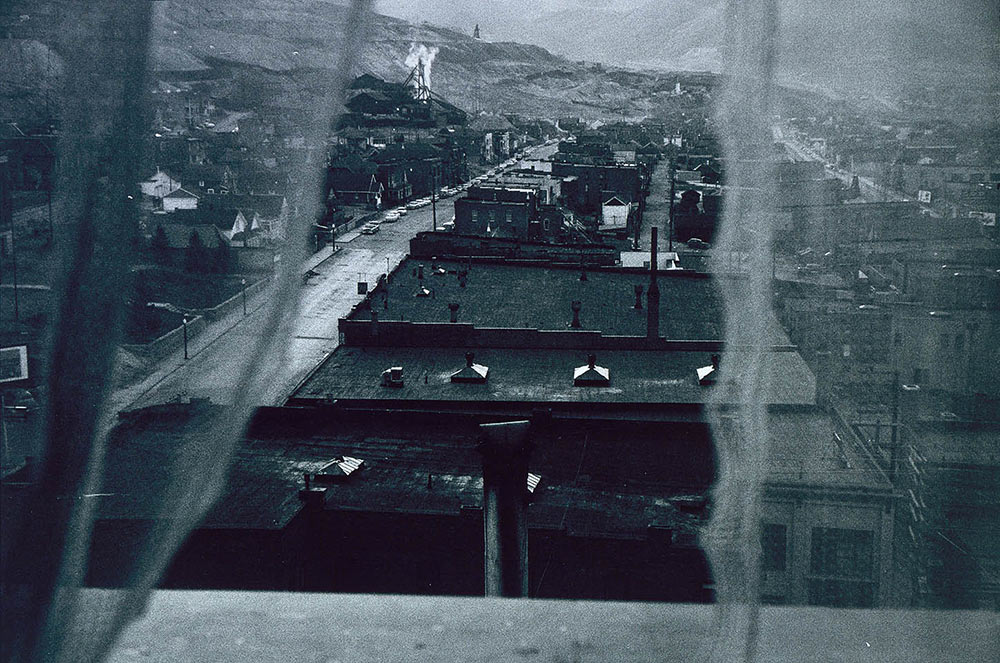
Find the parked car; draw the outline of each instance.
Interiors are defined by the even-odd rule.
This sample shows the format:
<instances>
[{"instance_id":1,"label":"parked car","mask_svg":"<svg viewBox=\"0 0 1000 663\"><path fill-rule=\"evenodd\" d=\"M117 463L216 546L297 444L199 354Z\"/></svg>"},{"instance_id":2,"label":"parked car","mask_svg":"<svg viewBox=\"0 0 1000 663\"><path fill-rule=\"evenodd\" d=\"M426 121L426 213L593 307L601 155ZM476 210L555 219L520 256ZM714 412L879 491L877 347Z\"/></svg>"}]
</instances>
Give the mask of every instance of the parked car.
<instances>
[{"instance_id":1,"label":"parked car","mask_svg":"<svg viewBox=\"0 0 1000 663\"><path fill-rule=\"evenodd\" d=\"M400 219L400 215L398 211L389 211L384 215L383 221L387 223L392 223L396 222Z\"/></svg>"},{"instance_id":2,"label":"parked car","mask_svg":"<svg viewBox=\"0 0 1000 663\"><path fill-rule=\"evenodd\" d=\"M701 250L706 250L710 248L709 244L699 238L692 238L687 241L688 247L692 249Z\"/></svg>"}]
</instances>

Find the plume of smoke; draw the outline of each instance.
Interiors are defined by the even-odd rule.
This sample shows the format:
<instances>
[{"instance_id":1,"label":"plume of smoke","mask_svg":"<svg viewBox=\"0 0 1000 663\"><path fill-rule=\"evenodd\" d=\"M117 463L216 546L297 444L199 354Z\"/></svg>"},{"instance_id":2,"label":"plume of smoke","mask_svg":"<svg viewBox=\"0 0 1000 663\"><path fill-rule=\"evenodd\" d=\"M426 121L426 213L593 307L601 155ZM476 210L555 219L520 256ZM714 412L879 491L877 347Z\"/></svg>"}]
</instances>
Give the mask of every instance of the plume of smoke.
<instances>
[{"instance_id":1,"label":"plume of smoke","mask_svg":"<svg viewBox=\"0 0 1000 663\"><path fill-rule=\"evenodd\" d=\"M427 87L431 89L431 70L432 64L439 50L436 46L427 47L426 45L413 43L411 46L404 65L409 69L416 67L421 60L424 64L424 76Z\"/></svg>"}]
</instances>

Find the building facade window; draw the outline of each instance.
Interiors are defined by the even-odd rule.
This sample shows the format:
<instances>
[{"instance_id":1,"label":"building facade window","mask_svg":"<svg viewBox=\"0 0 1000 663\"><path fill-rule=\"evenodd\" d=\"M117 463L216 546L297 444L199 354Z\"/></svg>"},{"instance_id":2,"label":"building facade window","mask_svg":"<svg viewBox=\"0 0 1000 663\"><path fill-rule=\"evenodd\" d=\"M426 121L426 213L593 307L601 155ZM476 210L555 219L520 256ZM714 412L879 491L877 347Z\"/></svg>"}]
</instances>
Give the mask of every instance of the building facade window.
<instances>
[{"instance_id":1,"label":"building facade window","mask_svg":"<svg viewBox=\"0 0 1000 663\"><path fill-rule=\"evenodd\" d=\"M765 572L770 571L785 571L787 562L787 527L782 524L775 524L765 523L762 527L761 535L762 555L762 568Z\"/></svg>"},{"instance_id":2,"label":"building facade window","mask_svg":"<svg viewBox=\"0 0 1000 663\"><path fill-rule=\"evenodd\" d=\"M810 605L845 607L873 607L876 586L873 580L874 568L874 534L868 530L860 530L818 527L812 529L808 586L808 601Z\"/></svg>"}]
</instances>

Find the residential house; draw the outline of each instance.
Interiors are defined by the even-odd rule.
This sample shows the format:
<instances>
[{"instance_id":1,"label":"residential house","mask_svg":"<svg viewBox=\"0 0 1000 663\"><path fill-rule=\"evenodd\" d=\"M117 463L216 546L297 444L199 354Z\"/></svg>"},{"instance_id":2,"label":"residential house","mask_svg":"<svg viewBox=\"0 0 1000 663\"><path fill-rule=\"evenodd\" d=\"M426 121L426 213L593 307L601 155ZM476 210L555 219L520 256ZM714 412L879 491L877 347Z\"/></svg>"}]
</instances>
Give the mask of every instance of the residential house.
<instances>
[{"instance_id":1,"label":"residential house","mask_svg":"<svg viewBox=\"0 0 1000 663\"><path fill-rule=\"evenodd\" d=\"M557 161L552 163L552 175L558 177L576 177L571 181L565 181L562 188L568 207L579 214L600 215L603 203L614 196L625 203L639 203L644 195L643 180L639 167L634 165L598 165L562 162Z\"/></svg>"},{"instance_id":2,"label":"residential house","mask_svg":"<svg viewBox=\"0 0 1000 663\"><path fill-rule=\"evenodd\" d=\"M291 210L286 198L280 195L236 194L205 194L201 208L209 212L227 216L233 221L228 231L230 240L247 242L251 240L266 243L286 238Z\"/></svg>"},{"instance_id":3,"label":"residential house","mask_svg":"<svg viewBox=\"0 0 1000 663\"><path fill-rule=\"evenodd\" d=\"M379 165L374 162L366 160L356 155L349 155L332 160L327 169L326 189L340 204L364 206L373 209L381 209L385 188L378 178Z\"/></svg>"},{"instance_id":4,"label":"residential house","mask_svg":"<svg viewBox=\"0 0 1000 663\"><path fill-rule=\"evenodd\" d=\"M612 196L602 204L600 224L600 230L611 231L626 231L630 226L630 218L632 217L633 207L631 203L626 203L616 196Z\"/></svg>"},{"instance_id":5,"label":"residential house","mask_svg":"<svg viewBox=\"0 0 1000 663\"><path fill-rule=\"evenodd\" d=\"M375 153L372 159L378 166L377 179L384 189L387 203L397 204L413 196L429 195L433 188L441 186L441 151L429 143L411 142L396 142Z\"/></svg>"},{"instance_id":6,"label":"residential house","mask_svg":"<svg viewBox=\"0 0 1000 663\"><path fill-rule=\"evenodd\" d=\"M158 167L154 173L140 183L140 189L143 195L152 197L158 199L162 199L167 195L181 188L181 180L176 176Z\"/></svg>"},{"instance_id":7,"label":"residential house","mask_svg":"<svg viewBox=\"0 0 1000 663\"><path fill-rule=\"evenodd\" d=\"M198 208L199 202L203 194L182 187L174 190L166 194L162 197L162 207L165 212L174 212L178 210L193 210Z\"/></svg>"}]
</instances>

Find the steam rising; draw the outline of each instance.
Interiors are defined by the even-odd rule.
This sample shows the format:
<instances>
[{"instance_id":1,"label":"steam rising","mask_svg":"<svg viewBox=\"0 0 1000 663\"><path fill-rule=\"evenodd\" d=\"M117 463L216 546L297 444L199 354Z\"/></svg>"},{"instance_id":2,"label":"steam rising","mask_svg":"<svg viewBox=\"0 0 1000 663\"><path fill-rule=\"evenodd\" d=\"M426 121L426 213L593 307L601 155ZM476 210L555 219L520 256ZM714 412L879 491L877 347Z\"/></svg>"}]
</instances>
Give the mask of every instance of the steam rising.
<instances>
[{"instance_id":1,"label":"steam rising","mask_svg":"<svg viewBox=\"0 0 1000 663\"><path fill-rule=\"evenodd\" d=\"M411 44L409 52L405 61L406 68L411 69L416 66L422 61L424 65L424 76L427 88L431 88L431 66L439 50L436 46L428 47L422 44Z\"/></svg>"}]
</instances>

